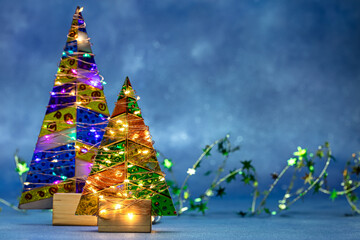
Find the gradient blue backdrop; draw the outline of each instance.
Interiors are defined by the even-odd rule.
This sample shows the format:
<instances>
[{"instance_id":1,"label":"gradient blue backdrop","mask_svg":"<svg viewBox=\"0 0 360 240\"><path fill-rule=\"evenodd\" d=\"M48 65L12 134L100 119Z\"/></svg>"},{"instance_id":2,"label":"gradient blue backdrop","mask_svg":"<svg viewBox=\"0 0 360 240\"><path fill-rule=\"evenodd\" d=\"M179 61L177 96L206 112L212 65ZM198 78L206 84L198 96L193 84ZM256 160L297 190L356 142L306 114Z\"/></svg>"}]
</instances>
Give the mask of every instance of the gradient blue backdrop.
<instances>
[{"instance_id":1,"label":"gradient blue backdrop","mask_svg":"<svg viewBox=\"0 0 360 240\"><path fill-rule=\"evenodd\" d=\"M182 181L186 171L201 153L205 145L229 133L234 144L241 144L242 150L232 157L229 168L239 166L239 160L253 159L264 187L271 181L269 173L280 170L298 145L314 150L325 141L329 141L333 148L333 153L340 160L329 170L334 177L333 184L341 178L341 169L352 153L360 150L360 0L317 0L279 1L273 0L175 1L160 0L142 1L119 0L93 1L34 0L10 1L0 0L0 77L1 81L0 168L0 197L16 196L21 188L14 170L13 154L16 148L20 148L20 155L29 161L38 136L61 54L76 6L84 6L83 12L98 67L107 82L105 92L111 112L124 79L128 75L141 99L139 103L157 148L174 160L177 179ZM200 190L208 179L199 176L191 182ZM241 185L234 182L228 194L241 194ZM220 158L216 157L204 167L210 168Z\"/></svg>"}]
</instances>

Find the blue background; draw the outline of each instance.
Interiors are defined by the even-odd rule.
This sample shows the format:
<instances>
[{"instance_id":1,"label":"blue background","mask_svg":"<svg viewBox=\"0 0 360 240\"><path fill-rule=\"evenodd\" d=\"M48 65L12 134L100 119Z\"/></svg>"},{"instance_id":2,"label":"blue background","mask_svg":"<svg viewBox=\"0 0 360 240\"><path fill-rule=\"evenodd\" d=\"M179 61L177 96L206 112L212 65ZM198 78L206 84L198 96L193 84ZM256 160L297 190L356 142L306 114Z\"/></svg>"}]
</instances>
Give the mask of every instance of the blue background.
<instances>
[{"instance_id":1,"label":"blue background","mask_svg":"<svg viewBox=\"0 0 360 240\"><path fill-rule=\"evenodd\" d=\"M138 102L155 143L154 147L173 159L176 177L181 180L207 144L230 133L232 142L241 145L241 151L231 157L229 169L240 165L239 160L252 159L264 188L271 182L270 173L281 170L298 146L307 147L312 151L325 141L330 142L338 162L329 171L332 177L331 182L338 188L343 166L352 153L360 150L360 93L360 1L329 0L267 1L263 0L191 1L169 1L165 0L139 1L110 0L104 1L44 1L36 0L8 1L0 0L0 77L1 81L0 168L0 197L7 198L16 196L22 190L14 170L13 154L18 147L21 156L30 161L46 109L53 83L73 14L77 5L84 6L83 14L92 43L98 69L108 83L104 89L111 112L126 75L130 77L133 87L142 99ZM208 181L206 177L199 176L192 183L199 192ZM228 195L241 195L240 183L232 183ZM216 155L203 167L208 169L215 166L220 158Z\"/></svg>"}]
</instances>

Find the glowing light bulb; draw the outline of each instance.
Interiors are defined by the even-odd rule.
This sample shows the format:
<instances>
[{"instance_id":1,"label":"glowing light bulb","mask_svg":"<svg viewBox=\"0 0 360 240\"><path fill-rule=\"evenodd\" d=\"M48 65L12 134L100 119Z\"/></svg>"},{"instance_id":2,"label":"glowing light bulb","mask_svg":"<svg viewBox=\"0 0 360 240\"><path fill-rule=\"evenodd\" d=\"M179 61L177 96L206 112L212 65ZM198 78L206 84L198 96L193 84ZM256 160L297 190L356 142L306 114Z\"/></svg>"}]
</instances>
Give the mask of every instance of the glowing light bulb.
<instances>
[{"instance_id":1,"label":"glowing light bulb","mask_svg":"<svg viewBox=\"0 0 360 240\"><path fill-rule=\"evenodd\" d=\"M117 210L121 208L121 205L120 204L116 204L115 207L116 211Z\"/></svg>"},{"instance_id":2,"label":"glowing light bulb","mask_svg":"<svg viewBox=\"0 0 360 240\"><path fill-rule=\"evenodd\" d=\"M102 211L101 209L99 213L101 214L105 214L107 211L104 209L102 209Z\"/></svg>"},{"instance_id":3,"label":"glowing light bulb","mask_svg":"<svg viewBox=\"0 0 360 240\"><path fill-rule=\"evenodd\" d=\"M80 42L84 40L86 40L82 37L84 36L78 35L79 36L75 39L79 42Z\"/></svg>"},{"instance_id":4,"label":"glowing light bulb","mask_svg":"<svg viewBox=\"0 0 360 240\"><path fill-rule=\"evenodd\" d=\"M130 93L129 89L128 91L127 89L125 92L126 95Z\"/></svg>"},{"instance_id":5,"label":"glowing light bulb","mask_svg":"<svg viewBox=\"0 0 360 240\"><path fill-rule=\"evenodd\" d=\"M129 183L129 180L127 179L124 180L125 183Z\"/></svg>"},{"instance_id":6,"label":"glowing light bulb","mask_svg":"<svg viewBox=\"0 0 360 240\"><path fill-rule=\"evenodd\" d=\"M197 171L193 168L189 168L187 172L189 175L194 175L196 172Z\"/></svg>"},{"instance_id":7,"label":"glowing light bulb","mask_svg":"<svg viewBox=\"0 0 360 240\"><path fill-rule=\"evenodd\" d=\"M133 219L133 213L128 213L128 217L130 220Z\"/></svg>"},{"instance_id":8,"label":"glowing light bulb","mask_svg":"<svg viewBox=\"0 0 360 240\"><path fill-rule=\"evenodd\" d=\"M140 97L138 95L136 99L139 100L140 100Z\"/></svg>"},{"instance_id":9,"label":"glowing light bulb","mask_svg":"<svg viewBox=\"0 0 360 240\"><path fill-rule=\"evenodd\" d=\"M89 151L85 148L82 148L80 151L83 153L87 153Z\"/></svg>"},{"instance_id":10,"label":"glowing light bulb","mask_svg":"<svg viewBox=\"0 0 360 240\"><path fill-rule=\"evenodd\" d=\"M99 196L100 199L104 199L104 196L102 195Z\"/></svg>"},{"instance_id":11,"label":"glowing light bulb","mask_svg":"<svg viewBox=\"0 0 360 240\"><path fill-rule=\"evenodd\" d=\"M24 182L24 185L29 185L31 183L29 182Z\"/></svg>"},{"instance_id":12,"label":"glowing light bulb","mask_svg":"<svg viewBox=\"0 0 360 240\"><path fill-rule=\"evenodd\" d=\"M109 151L109 148L106 147L102 148L106 151Z\"/></svg>"},{"instance_id":13,"label":"glowing light bulb","mask_svg":"<svg viewBox=\"0 0 360 240\"><path fill-rule=\"evenodd\" d=\"M149 150L145 150L141 153L146 154L150 151Z\"/></svg>"},{"instance_id":14,"label":"glowing light bulb","mask_svg":"<svg viewBox=\"0 0 360 240\"><path fill-rule=\"evenodd\" d=\"M52 160L52 162L56 162L55 163L59 161L57 159L53 159L55 160Z\"/></svg>"},{"instance_id":15,"label":"glowing light bulb","mask_svg":"<svg viewBox=\"0 0 360 240\"><path fill-rule=\"evenodd\" d=\"M142 112L138 111L135 111L134 114L140 114Z\"/></svg>"}]
</instances>

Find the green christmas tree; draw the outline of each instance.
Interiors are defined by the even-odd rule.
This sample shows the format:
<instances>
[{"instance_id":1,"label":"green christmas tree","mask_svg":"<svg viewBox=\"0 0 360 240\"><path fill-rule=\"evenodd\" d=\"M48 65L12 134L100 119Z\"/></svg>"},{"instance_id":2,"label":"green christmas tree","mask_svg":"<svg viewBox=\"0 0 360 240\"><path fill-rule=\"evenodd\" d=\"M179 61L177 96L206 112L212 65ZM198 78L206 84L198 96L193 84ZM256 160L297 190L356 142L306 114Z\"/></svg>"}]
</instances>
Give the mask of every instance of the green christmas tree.
<instances>
[{"instance_id":1,"label":"green christmas tree","mask_svg":"<svg viewBox=\"0 0 360 240\"><path fill-rule=\"evenodd\" d=\"M125 82L121 90L113 113L110 119L93 166L90 174L86 182L76 213L78 215L98 215L98 203L99 199L116 199L120 200L139 199L150 199L152 203L152 215L159 216L177 215L165 179L165 175L161 171L156 155L148 128L144 123L140 109L137 103L137 98L128 77ZM123 207L119 203L118 208Z\"/></svg>"}]
</instances>

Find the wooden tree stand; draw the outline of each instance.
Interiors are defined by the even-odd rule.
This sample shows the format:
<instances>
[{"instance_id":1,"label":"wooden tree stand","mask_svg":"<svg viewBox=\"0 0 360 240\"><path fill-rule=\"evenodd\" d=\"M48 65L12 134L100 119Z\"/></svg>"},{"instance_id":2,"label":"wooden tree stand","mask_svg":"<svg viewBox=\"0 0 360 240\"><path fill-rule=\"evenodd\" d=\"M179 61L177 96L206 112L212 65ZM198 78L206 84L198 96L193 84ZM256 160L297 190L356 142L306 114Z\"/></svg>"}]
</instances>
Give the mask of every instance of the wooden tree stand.
<instances>
[{"instance_id":1,"label":"wooden tree stand","mask_svg":"<svg viewBox=\"0 0 360 240\"><path fill-rule=\"evenodd\" d=\"M112 199L99 199L98 229L99 232L137 232L150 233L152 228L151 213L151 200L136 200L138 199L130 200L119 200L114 198Z\"/></svg>"},{"instance_id":2,"label":"wooden tree stand","mask_svg":"<svg viewBox=\"0 0 360 240\"><path fill-rule=\"evenodd\" d=\"M62 225L93 226L97 226L97 220L96 216L75 215L75 212L81 197L81 193L56 193L53 197L53 216L52 221L53 225Z\"/></svg>"}]
</instances>

